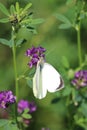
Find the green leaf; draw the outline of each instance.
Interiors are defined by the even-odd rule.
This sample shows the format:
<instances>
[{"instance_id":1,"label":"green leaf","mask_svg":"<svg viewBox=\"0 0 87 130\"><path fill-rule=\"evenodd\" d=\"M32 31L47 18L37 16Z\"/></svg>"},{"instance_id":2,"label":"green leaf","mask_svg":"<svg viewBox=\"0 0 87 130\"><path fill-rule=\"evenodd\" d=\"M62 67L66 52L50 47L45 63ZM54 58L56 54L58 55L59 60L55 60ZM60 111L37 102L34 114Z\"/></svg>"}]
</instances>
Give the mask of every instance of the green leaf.
<instances>
[{"instance_id":1,"label":"green leaf","mask_svg":"<svg viewBox=\"0 0 87 130\"><path fill-rule=\"evenodd\" d=\"M69 69L70 66L68 60L65 56L63 56L61 61L63 66L65 67L63 68Z\"/></svg>"},{"instance_id":2,"label":"green leaf","mask_svg":"<svg viewBox=\"0 0 87 130\"><path fill-rule=\"evenodd\" d=\"M31 21L31 25L33 25L40 24L44 22L44 19L40 18L38 19L34 19Z\"/></svg>"},{"instance_id":3,"label":"green leaf","mask_svg":"<svg viewBox=\"0 0 87 130\"><path fill-rule=\"evenodd\" d=\"M70 80L72 80L74 77L75 71L73 69L69 69L67 74L67 78Z\"/></svg>"},{"instance_id":4,"label":"green leaf","mask_svg":"<svg viewBox=\"0 0 87 130\"><path fill-rule=\"evenodd\" d=\"M62 94L63 96L67 96L71 94L72 90L72 87L68 85L67 85L63 91Z\"/></svg>"},{"instance_id":5,"label":"green leaf","mask_svg":"<svg viewBox=\"0 0 87 130\"><path fill-rule=\"evenodd\" d=\"M32 68L29 73L29 77L33 77L35 73L35 68Z\"/></svg>"},{"instance_id":6,"label":"green leaf","mask_svg":"<svg viewBox=\"0 0 87 130\"><path fill-rule=\"evenodd\" d=\"M16 13L14 5L11 5L10 7L10 11L13 16L15 13Z\"/></svg>"},{"instance_id":7,"label":"green leaf","mask_svg":"<svg viewBox=\"0 0 87 130\"><path fill-rule=\"evenodd\" d=\"M32 117L30 114L24 113L23 112L22 117L26 119L31 119Z\"/></svg>"},{"instance_id":8,"label":"green leaf","mask_svg":"<svg viewBox=\"0 0 87 130\"><path fill-rule=\"evenodd\" d=\"M17 121L20 122L22 122L23 118L21 117L17 117Z\"/></svg>"},{"instance_id":9,"label":"green leaf","mask_svg":"<svg viewBox=\"0 0 87 130\"><path fill-rule=\"evenodd\" d=\"M16 10L19 15L20 9L19 4L20 3L16 2Z\"/></svg>"},{"instance_id":10,"label":"green leaf","mask_svg":"<svg viewBox=\"0 0 87 130\"><path fill-rule=\"evenodd\" d=\"M59 24L59 29L68 29L72 27L71 24L61 24L60 26Z\"/></svg>"},{"instance_id":11,"label":"green leaf","mask_svg":"<svg viewBox=\"0 0 87 130\"><path fill-rule=\"evenodd\" d=\"M83 114L87 119L87 106L86 102L84 102L81 104L81 108L80 106L79 110L82 114L83 112Z\"/></svg>"},{"instance_id":12,"label":"green leaf","mask_svg":"<svg viewBox=\"0 0 87 130\"><path fill-rule=\"evenodd\" d=\"M30 19L25 19L21 21L21 24L26 24L31 23L31 19L29 18Z\"/></svg>"},{"instance_id":13,"label":"green leaf","mask_svg":"<svg viewBox=\"0 0 87 130\"><path fill-rule=\"evenodd\" d=\"M10 124L5 125L3 130L19 130L17 126L17 124L13 124L9 123Z\"/></svg>"},{"instance_id":14,"label":"green leaf","mask_svg":"<svg viewBox=\"0 0 87 130\"><path fill-rule=\"evenodd\" d=\"M9 122L9 120L4 119L0 119L0 127L2 127L8 124Z\"/></svg>"},{"instance_id":15,"label":"green leaf","mask_svg":"<svg viewBox=\"0 0 87 130\"><path fill-rule=\"evenodd\" d=\"M24 113L28 113L29 111L29 109L27 107L25 110L24 108Z\"/></svg>"},{"instance_id":16,"label":"green leaf","mask_svg":"<svg viewBox=\"0 0 87 130\"><path fill-rule=\"evenodd\" d=\"M2 18L4 19L0 19L0 23L5 23L9 22L9 18Z\"/></svg>"},{"instance_id":17,"label":"green leaf","mask_svg":"<svg viewBox=\"0 0 87 130\"><path fill-rule=\"evenodd\" d=\"M26 42L26 39L21 39L16 42L16 46L18 46Z\"/></svg>"},{"instance_id":18,"label":"green leaf","mask_svg":"<svg viewBox=\"0 0 87 130\"><path fill-rule=\"evenodd\" d=\"M19 130L19 127L18 129L17 124L11 124L11 130Z\"/></svg>"},{"instance_id":19,"label":"green leaf","mask_svg":"<svg viewBox=\"0 0 87 130\"><path fill-rule=\"evenodd\" d=\"M12 38L9 40L9 47L13 47L14 42Z\"/></svg>"},{"instance_id":20,"label":"green leaf","mask_svg":"<svg viewBox=\"0 0 87 130\"><path fill-rule=\"evenodd\" d=\"M29 73L27 79L26 77L27 83L27 84L31 89L33 85L32 79L35 73L35 68L32 68Z\"/></svg>"},{"instance_id":21,"label":"green leaf","mask_svg":"<svg viewBox=\"0 0 87 130\"><path fill-rule=\"evenodd\" d=\"M55 14L56 18L61 21L65 23L66 24L72 25L71 24L71 23L67 17L61 14Z\"/></svg>"},{"instance_id":22,"label":"green leaf","mask_svg":"<svg viewBox=\"0 0 87 130\"><path fill-rule=\"evenodd\" d=\"M32 5L32 3L28 3L30 4L27 4L23 10L24 12L29 9Z\"/></svg>"},{"instance_id":23,"label":"green leaf","mask_svg":"<svg viewBox=\"0 0 87 130\"><path fill-rule=\"evenodd\" d=\"M34 28L35 29L30 29L30 26L26 26L26 27L28 30L29 31L33 33L33 34L37 34L37 30Z\"/></svg>"},{"instance_id":24,"label":"green leaf","mask_svg":"<svg viewBox=\"0 0 87 130\"><path fill-rule=\"evenodd\" d=\"M11 120L1 119L0 120L0 130L19 130L17 126L18 125L14 123L13 125Z\"/></svg>"},{"instance_id":25,"label":"green leaf","mask_svg":"<svg viewBox=\"0 0 87 130\"><path fill-rule=\"evenodd\" d=\"M33 85L32 80L33 79L26 79L27 80L27 84L31 89Z\"/></svg>"},{"instance_id":26,"label":"green leaf","mask_svg":"<svg viewBox=\"0 0 87 130\"><path fill-rule=\"evenodd\" d=\"M0 10L7 16L9 16L10 15L6 7L1 3L0 4Z\"/></svg>"},{"instance_id":27,"label":"green leaf","mask_svg":"<svg viewBox=\"0 0 87 130\"><path fill-rule=\"evenodd\" d=\"M9 46L10 42L8 40L1 38L0 39L0 43L1 43L5 45Z\"/></svg>"},{"instance_id":28,"label":"green leaf","mask_svg":"<svg viewBox=\"0 0 87 130\"><path fill-rule=\"evenodd\" d=\"M11 39L12 40L8 40L1 38L0 39L0 43L4 44L2 45L8 45L6 46L12 47L13 45L13 40Z\"/></svg>"},{"instance_id":29,"label":"green leaf","mask_svg":"<svg viewBox=\"0 0 87 130\"><path fill-rule=\"evenodd\" d=\"M72 0L67 0L66 4L68 5L72 3L74 1Z\"/></svg>"}]
</instances>

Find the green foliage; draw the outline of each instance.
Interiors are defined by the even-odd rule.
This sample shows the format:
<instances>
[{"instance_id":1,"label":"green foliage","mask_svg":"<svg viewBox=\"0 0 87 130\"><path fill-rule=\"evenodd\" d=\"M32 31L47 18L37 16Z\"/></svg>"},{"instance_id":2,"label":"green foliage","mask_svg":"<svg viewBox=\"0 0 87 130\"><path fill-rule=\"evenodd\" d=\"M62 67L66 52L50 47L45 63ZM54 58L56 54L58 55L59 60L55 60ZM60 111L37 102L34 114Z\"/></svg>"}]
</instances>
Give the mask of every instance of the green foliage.
<instances>
[{"instance_id":1,"label":"green foliage","mask_svg":"<svg viewBox=\"0 0 87 130\"><path fill-rule=\"evenodd\" d=\"M19 130L16 124L9 124L3 127L5 128L2 130Z\"/></svg>"},{"instance_id":2,"label":"green foliage","mask_svg":"<svg viewBox=\"0 0 87 130\"><path fill-rule=\"evenodd\" d=\"M72 24L68 18L61 14L55 14L56 18L62 22L64 23L60 25L59 28L62 29L67 29L73 26L72 25Z\"/></svg>"},{"instance_id":3,"label":"green foliage","mask_svg":"<svg viewBox=\"0 0 87 130\"><path fill-rule=\"evenodd\" d=\"M61 61L63 66L65 67L63 68L69 69L70 67L68 59L64 56L63 56Z\"/></svg>"},{"instance_id":4,"label":"green foliage","mask_svg":"<svg viewBox=\"0 0 87 130\"><path fill-rule=\"evenodd\" d=\"M32 88L33 83L32 79L28 78L25 80L27 81L27 85L31 88Z\"/></svg>"},{"instance_id":5,"label":"green foliage","mask_svg":"<svg viewBox=\"0 0 87 130\"><path fill-rule=\"evenodd\" d=\"M2 18L1 20L0 18L0 23L5 23L9 22L9 19L7 18Z\"/></svg>"},{"instance_id":6,"label":"green foliage","mask_svg":"<svg viewBox=\"0 0 87 130\"><path fill-rule=\"evenodd\" d=\"M18 15L20 13L20 9L19 4L20 3L16 2L16 6L15 7Z\"/></svg>"},{"instance_id":7,"label":"green foliage","mask_svg":"<svg viewBox=\"0 0 87 130\"><path fill-rule=\"evenodd\" d=\"M33 85L33 81L32 80L35 73L35 68L32 68L28 74L26 78L27 84L31 89Z\"/></svg>"},{"instance_id":8,"label":"green foliage","mask_svg":"<svg viewBox=\"0 0 87 130\"><path fill-rule=\"evenodd\" d=\"M24 7L23 12L27 11L32 5L32 3L29 3Z\"/></svg>"},{"instance_id":9,"label":"green foliage","mask_svg":"<svg viewBox=\"0 0 87 130\"><path fill-rule=\"evenodd\" d=\"M16 46L19 46L25 43L27 41L24 39L18 39L20 40L16 41Z\"/></svg>"},{"instance_id":10,"label":"green foliage","mask_svg":"<svg viewBox=\"0 0 87 130\"><path fill-rule=\"evenodd\" d=\"M67 5L72 3L74 1L72 0L67 0L66 5L67 3Z\"/></svg>"},{"instance_id":11,"label":"green foliage","mask_svg":"<svg viewBox=\"0 0 87 130\"><path fill-rule=\"evenodd\" d=\"M18 118L17 116L17 121L20 122L22 122L23 118L19 116Z\"/></svg>"},{"instance_id":12,"label":"green foliage","mask_svg":"<svg viewBox=\"0 0 87 130\"><path fill-rule=\"evenodd\" d=\"M29 12L29 10L32 5L32 3L29 3L23 8L22 9L17 1L15 5L11 5L10 8L10 14L4 5L0 3L0 8L3 13L9 17L7 19L7 17L3 19L0 19L1 24L2 23L5 23L10 22L11 23L14 28L15 26L16 31L19 31L17 30L21 27L19 26L26 27L30 31L34 33L36 33L35 29L36 28L32 26L35 25L40 24L44 22L44 20L40 18L36 19L34 19L30 16L32 16L32 12Z\"/></svg>"},{"instance_id":13,"label":"green foliage","mask_svg":"<svg viewBox=\"0 0 87 130\"><path fill-rule=\"evenodd\" d=\"M2 38L0 38L0 43L1 43L7 46L12 47L13 43L13 42L12 38L11 40L7 40Z\"/></svg>"},{"instance_id":14,"label":"green foliage","mask_svg":"<svg viewBox=\"0 0 87 130\"><path fill-rule=\"evenodd\" d=\"M19 130L17 126L18 125L14 123L13 124L11 120L1 119L0 120L0 129L3 130Z\"/></svg>"},{"instance_id":15,"label":"green foliage","mask_svg":"<svg viewBox=\"0 0 87 130\"><path fill-rule=\"evenodd\" d=\"M27 119L31 119L33 117L31 115L27 113L23 113L22 116L23 118Z\"/></svg>"},{"instance_id":16,"label":"green foliage","mask_svg":"<svg viewBox=\"0 0 87 130\"><path fill-rule=\"evenodd\" d=\"M10 122L8 120L4 119L0 119L0 127L4 127L3 126L8 124Z\"/></svg>"},{"instance_id":17,"label":"green foliage","mask_svg":"<svg viewBox=\"0 0 87 130\"><path fill-rule=\"evenodd\" d=\"M11 15L10 14L5 6L1 3L0 4L0 10L7 16Z\"/></svg>"},{"instance_id":18,"label":"green foliage","mask_svg":"<svg viewBox=\"0 0 87 130\"><path fill-rule=\"evenodd\" d=\"M30 110L26 108L24 111L24 113L28 113L29 111Z\"/></svg>"},{"instance_id":19,"label":"green foliage","mask_svg":"<svg viewBox=\"0 0 87 130\"><path fill-rule=\"evenodd\" d=\"M40 19L36 19L32 20L31 25L33 25L40 24L44 22L44 19L38 18Z\"/></svg>"},{"instance_id":20,"label":"green foliage","mask_svg":"<svg viewBox=\"0 0 87 130\"><path fill-rule=\"evenodd\" d=\"M16 11L14 5L11 5L10 7L10 11L11 15L15 15L16 13Z\"/></svg>"}]
</instances>

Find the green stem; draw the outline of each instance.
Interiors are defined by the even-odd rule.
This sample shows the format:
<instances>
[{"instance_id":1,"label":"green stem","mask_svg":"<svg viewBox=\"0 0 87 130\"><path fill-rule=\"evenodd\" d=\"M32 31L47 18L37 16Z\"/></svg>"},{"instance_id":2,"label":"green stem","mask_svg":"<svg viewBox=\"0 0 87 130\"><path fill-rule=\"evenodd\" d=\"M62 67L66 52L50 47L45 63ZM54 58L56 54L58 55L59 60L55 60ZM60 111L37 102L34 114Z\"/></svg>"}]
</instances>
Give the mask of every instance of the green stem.
<instances>
[{"instance_id":1,"label":"green stem","mask_svg":"<svg viewBox=\"0 0 87 130\"><path fill-rule=\"evenodd\" d=\"M14 69L15 81L15 91L16 97L16 101L18 101L18 83L17 76L17 72L16 59L16 48L14 43L12 50L13 52L13 59Z\"/></svg>"},{"instance_id":2,"label":"green stem","mask_svg":"<svg viewBox=\"0 0 87 130\"><path fill-rule=\"evenodd\" d=\"M19 125L20 130L23 130L22 125L20 122Z\"/></svg>"},{"instance_id":3,"label":"green stem","mask_svg":"<svg viewBox=\"0 0 87 130\"><path fill-rule=\"evenodd\" d=\"M80 23L79 21L77 32L77 37L78 49L78 56L79 62L79 66L81 66L82 62L82 57L81 44L80 31Z\"/></svg>"},{"instance_id":4,"label":"green stem","mask_svg":"<svg viewBox=\"0 0 87 130\"><path fill-rule=\"evenodd\" d=\"M16 59L16 46L14 41L15 39L15 30L13 26L12 31L12 35L13 45L12 49L13 55L13 59L14 69L15 83L15 91L16 97L16 101L18 101L18 83L17 76L18 78L17 74L17 70Z\"/></svg>"},{"instance_id":5,"label":"green stem","mask_svg":"<svg viewBox=\"0 0 87 130\"><path fill-rule=\"evenodd\" d=\"M14 71L15 85L15 90L16 100L18 103L18 84L17 75L17 71L16 58L16 52L15 39L15 30L13 26L12 28L12 43L13 47L12 45L13 58ZM15 118L17 123L17 103L15 103L15 109L14 107L15 114Z\"/></svg>"}]
</instances>

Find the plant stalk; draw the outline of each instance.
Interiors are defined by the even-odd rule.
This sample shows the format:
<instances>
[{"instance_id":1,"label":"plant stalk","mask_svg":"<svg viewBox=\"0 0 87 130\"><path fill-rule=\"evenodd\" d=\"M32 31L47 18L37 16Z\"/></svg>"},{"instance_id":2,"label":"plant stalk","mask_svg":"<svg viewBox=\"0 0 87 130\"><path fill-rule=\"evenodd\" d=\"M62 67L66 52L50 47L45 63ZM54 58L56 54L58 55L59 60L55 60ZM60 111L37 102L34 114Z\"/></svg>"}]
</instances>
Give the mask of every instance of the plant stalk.
<instances>
[{"instance_id":1,"label":"plant stalk","mask_svg":"<svg viewBox=\"0 0 87 130\"><path fill-rule=\"evenodd\" d=\"M77 38L78 50L78 54L79 66L83 65L82 64L82 57L81 44L80 31L80 23L79 21L77 32Z\"/></svg>"},{"instance_id":2,"label":"plant stalk","mask_svg":"<svg viewBox=\"0 0 87 130\"><path fill-rule=\"evenodd\" d=\"M15 92L16 98L16 102L18 102L18 84L17 75L17 71L16 58L16 51L15 38L15 29L16 28L12 27L12 46L13 60L14 71L15 85ZM14 107L15 114L15 118L17 123L17 103L15 103L15 109Z\"/></svg>"}]
</instances>

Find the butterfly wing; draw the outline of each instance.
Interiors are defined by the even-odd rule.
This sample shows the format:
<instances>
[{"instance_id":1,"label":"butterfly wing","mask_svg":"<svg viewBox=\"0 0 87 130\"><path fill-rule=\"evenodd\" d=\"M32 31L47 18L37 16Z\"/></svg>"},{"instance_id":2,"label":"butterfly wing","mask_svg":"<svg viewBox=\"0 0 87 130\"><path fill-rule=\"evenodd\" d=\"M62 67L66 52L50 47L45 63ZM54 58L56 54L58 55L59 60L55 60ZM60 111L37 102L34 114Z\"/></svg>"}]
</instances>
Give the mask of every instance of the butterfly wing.
<instances>
[{"instance_id":1,"label":"butterfly wing","mask_svg":"<svg viewBox=\"0 0 87 130\"><path fill-rule=\"evenodd\" d=\"M36 72L33 78L33 92L35 97L41 99L45 97L48 89L49 92L54 92L59 90L63 88L64 86L63 80L62 79L60 75L53 66L47 63L46 63L42 60L40 61L39 61L37 65Z\"/></svg>"},{"instance_id":2,"label":"butterfly wing","mask_svg":"<svg viewBox=\"0 0 87 130\"><path fill-rule=\"evenodd\" d=\"M43 85L42 81L43 75L42 77L43 73L42 75L43 71L43 66L42 65L38 63L36 70L36 72L33 78L33 92L35 97L41 99L45 97L47 92L47 88L44 86Z\"/></svg>"},{"instance_id":3,"label":"butterfly wing","mask_svg":"<svg viewBox=\"0 0 87 130\"><path fill-rule=\"evenodd\" d=\"M64 83L63 80L60 75L53 66L47 63L44 63L44 65L42 71L42 87L44 88L48 88L46 89L50 92L54 92L59 90L63 88L64 87Z\"/></svg>"}]
</instances>

